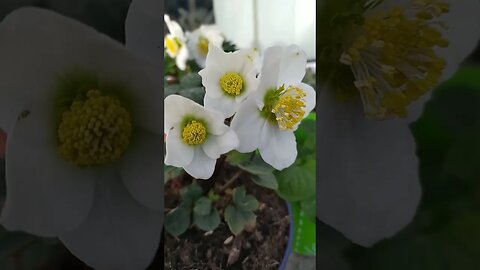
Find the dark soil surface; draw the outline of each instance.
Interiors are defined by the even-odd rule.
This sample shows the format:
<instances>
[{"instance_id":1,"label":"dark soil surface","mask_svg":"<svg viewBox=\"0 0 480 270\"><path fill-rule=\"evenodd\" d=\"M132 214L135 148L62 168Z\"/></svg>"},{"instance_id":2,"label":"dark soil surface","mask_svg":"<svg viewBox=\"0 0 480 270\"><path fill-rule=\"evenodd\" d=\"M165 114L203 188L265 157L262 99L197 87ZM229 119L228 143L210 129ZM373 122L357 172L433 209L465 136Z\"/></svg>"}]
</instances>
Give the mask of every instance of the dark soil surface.
<instances>
[{"instance_id":1,"label":"dark soil surface","mask_svg":"<svg viewBox=\"0 0 480 270\"><path fill-rule=\"evenodd\" d=\"M207 270L234 269L257 270L274 270L278 269L284 254L288 240L288 234L290 225L286 203L276 195L274 191L258 186L250 180L250 176L246 173L242 173L232 185L221 193L221 199L214 204L219 211L222 222L213 232L204 232L192 226L183 234L176 238L165 232L164 259L165 269L180 270ZM248 194L254 195L260 203L259 209L255 212L257 216L256 225L245 229L237 238L233 236L223 218L224 207L231 201L232 188L240 185L245 185ZM186 175L169 181L165 187L165 210L175 208L178 204L180 188L194 181L196 181L206 192L213 186L215 190L219 191L223 185L239 171L232 167L226 172L216 172L212 178L216 180L193 180Z\"/></svg>"}]
</instances>

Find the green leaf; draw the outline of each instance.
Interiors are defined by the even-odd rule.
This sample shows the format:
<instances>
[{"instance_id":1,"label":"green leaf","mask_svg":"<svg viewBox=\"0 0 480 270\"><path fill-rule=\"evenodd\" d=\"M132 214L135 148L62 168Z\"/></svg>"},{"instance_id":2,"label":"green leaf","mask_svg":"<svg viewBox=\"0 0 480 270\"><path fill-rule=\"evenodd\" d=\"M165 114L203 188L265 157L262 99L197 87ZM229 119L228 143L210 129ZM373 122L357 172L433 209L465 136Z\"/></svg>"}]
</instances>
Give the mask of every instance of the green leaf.
<instances>
[{"instance_id":1,"label":"green leaf","mask_svg":"<svg viewBox=\"0 0 480 270\"><path fill-rule=\"evenodd\" d=\"M480 129L473 129L458 136L452 145L447 154L445 162L445 167L446 171L462 179L469 180L477 180L480 176Z\"/></svg>"},{"instance_id":2,"label":"green leaf","mask_svg":"<svg viewBox=\"0 0 480 270\"><path fill-rule=\"evenodd\" d=\"M164 97L166 97L172 94L176 94L179 93L180 89L180 86L177 84L173 84L175 85L168 85L164 87Z\"/></svg>"},{"instance_id":3,"label":"green leaf","mask_svg":"<svg viewBox=\"0 0 480 270\"><path fill-rule=\"evenodd\" d=\"M225 210L224 215L225 220L229 227L232 233L236 235L237 235L244 230L245 225L252 221L252 219L256 217L252 211L246 211L238 208L232 205L228 205Z\"/></svg>"},{"instance_id":4,"label":"green leaf","mask_svg":"<svg viewBox=\"0 0 480 270\"><path fill-rule=\"evenodd\" d=\"M164 178L165 182L166 182L174 178L179 176L184 172L182 168L172 167L174 166L169 166L165 165L164 170Z\"/></svg>"},{"instance_id":5,"label":"green leaf","mask_svg":"<svg viewBox=\"0 0 480 270\"><path fill-rule=\"evenodd\" d=\"M189 73L180 78L180 87L183 89L192 88L201 86L201 76L196 73Z\"/></svg>"},{"instance_id":6,"label":"green leaf","mask_svg":"<svg viewBox=\"0 0 480 270\"><path fill-rule=\"evenodd\" d=\"M203 191L200 186L198 186L194 181L192 184L188 186L183 188L180 190L180 194L182 198L182 204L185 208L190 209L193 207L195 202L202 196L203 192Z\"/></svg>"},{"instance_id":7,"label":"green leaf","mask_svg":"<svg viewBox=\"0 0 480 270\"><path fill-rule=\"evenodd\" d=\"M235 205L236 206L246 211L253 211L257 209L259 205L258 200L257 202L256 198L251 195L246 195L246 191L244 186L240 186L240 187L235 188L233 192L233 201Z\"/></svg>"},{"instance_id":8,"label":"green leaf","mask_svg":"<svg viewBox=\"0 0 480 270\"><path fill-rule=\"evenodd\" d=\"M175 237L179 236L180 235L186 231L190 225L191 220L190 219L190 214L188 210L182 207L177 207L168 213L165 217L165 230L169 233Z\"/></svg>"},{"instance_id":9,"label":"green leaf","mask_svg":"<svg viewBox=\"0 0 480 270\"><path fill-rule=\"evenodd\" d=\"M300 207L301 209L304 213L306 218L312 221L313 222L315 222L316 214L316 197L314 196L309 199L301 201L300 202Z\"/></svg>"},{"instance_id":10,"label":"green leaf","mask_svg":"<svg viewBox=\"0 0 480 270\"><path fill-rule=\"evenodd\" d=\"M189 88L183 89L179 91L179 95L181 95L187 98L192 100L201 105L203 105L203 100L205 93L205 92L204 88L200 87L192 87L194 88Z\"/></svg>"},{"instance_id":11,"label":"green leaf","mask_svg":"<svg viewBox=\"0 0 480 270\"><path fill-rule=\"evenodd\" d=\"M315 195L315 173L311 172L311 171L301 167L291 167L277 173L278 186L277 193L284 199L292 202L304 200L309 198Z\"/></svg>"},{"instance_id":12,"label":"green leaf","mask_svg":"<svg viewBox=\"0 0 480 270\"><path fill-rule=\"evenodd\" d=\"M193 210L195 214L200 215L209 215L212 209L212 202L206 197L200 197L195 203L194 210Z\"/></svg>"},{"instance_id":13,"label":"green leaf","mask_svg":"<svg viewBox=\"0 0 480 270\"><path fill-rule=\"evenodd\" d=\"M227 154L227 158L226 161L230 164L236 166L245 162L249 160L250 156L250 154L246 154L240 153L236 151L232 151Z\"/></svg>"},{"instance_id":14,"label":"green leaf","mask_svg":"<svg viewBox=\"0 0 480 270\"><path fill-rule=\"evenodd\" d=\"M194 214L194 224L200 229L206 231L211 231L218 227L220 223L220 217L217 209L213 207L212 206L210 213L206 215L199 215L195 213Z\"/></svg>"},{"instance_id":15,"label":"green leaf","mask_svg":"<svg viewBox=\"0 0 480 270\"><path fill-rule=\"evenodd\" d=\"M258 185L271 189L275 190L278 188L278 184L275 175L271 172L267 172L265 173L258 174L256 175L252 175L252 181L256 183Z\"/></svg>"}]
</instances>

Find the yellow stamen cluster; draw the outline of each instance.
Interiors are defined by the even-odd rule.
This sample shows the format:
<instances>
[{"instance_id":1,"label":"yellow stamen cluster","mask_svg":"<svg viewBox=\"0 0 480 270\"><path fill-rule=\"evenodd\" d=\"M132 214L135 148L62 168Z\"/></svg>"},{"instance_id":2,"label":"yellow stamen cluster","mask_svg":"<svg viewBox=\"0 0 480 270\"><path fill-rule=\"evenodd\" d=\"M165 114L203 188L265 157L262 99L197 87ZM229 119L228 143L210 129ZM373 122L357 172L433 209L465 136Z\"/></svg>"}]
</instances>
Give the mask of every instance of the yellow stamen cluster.
<instances>
[{"instance_id":1,"label":"yellow stamen cluster","mask_svg":"<svg viewBox=\"0 0 480 270\"><path fill-rule=\"evenodd\" d=\"M243 87L243 80L241 76L237 73L231 72L225 74L221 77L219 81L221 89L226 93L233 96L237 96L241 94Z\"/></svg>"},{"instance_id":2,"label":"yellow stamen cluster","mask_svg":"<svg viewBox=\"0 0 480 270\"><path fill-rule=\"evenodd\" d=\"M197 43L197 47L198 51L201 56L206 56L208 53L208 49L209 43L208 39L202 36L200 36Z\"/></svg>"},{"instance_id":3,"label":"yellow stamen cluster","mask_svg":"<svg viewBox=\"0 0 480 270\"><path fill-rule=\"evenodd\" d=\"M445 61L436 54L435 49L448 47L449 43L442 36L441 31L445 26L438 18L449 11L449 4L436 0L414 0L409 7L397 7L385 12L378 12L366 17L357 37L348 49L346 49L340 60L343 63L349 65L356 79L355 84L361 95L367 117L378 119L383 119L395 116L405 118L407 106L437 84L445 66Z\"/></svg>"},{"instance_id":4,"label":"yellow stamen cluster","mask_svg":"<svg viewBox=\"0 0 480 270\"><path fill-rule=\"evenodd\" d=\"M118 99L108 96L103 96L99 90L89 90L86 95L86 99L81 101L75 101L71 104L70 108L63 112L61 121L58 129L59 149L60 155L67 160L71 161L78 166L89 166L100 165L112 162L119 159L128 147L132 131L131 118L129 112L123 107Z\"/></svg>"},{"instance_id":5,"label":"yellow stamen cluster","mask_svg":"<svg viewBox=\"0 0 480 270\"><path fill-rule=\"evenodd\" d=\"M271 111L275 116L280 129L284 130L293 129L294 126L302 120L305 114L304 110L305 106L304 98L306 97L306 93L301 88L290 86L281 93L278 100Z\"/></svg>"},{"instance_id":6,"label":"yellow stamen cluster","mask_svg":"<svg viewBox=\"0 0 480 270\"><path fill-rule=\"evenodd\" d=\"M206 140L207 134L207 130L204 124L200 122L195 120L190 120L185 126L182 131L182 140L185 144L192 145L197 145L201 144Z\"/></svg>"},{"instance_id":7,"label":"yellow stamen cluster","mask_svg":"<svg viewBox=\"0 0 480 270\"><path fill-rule=\"evenodd\" d=\"M170 57L176 57L178 54L181 45L178 40L170 35L166 35L164 39L164 45L167 50L167 54L168 53Z\"/></svg>"}]
</instances>

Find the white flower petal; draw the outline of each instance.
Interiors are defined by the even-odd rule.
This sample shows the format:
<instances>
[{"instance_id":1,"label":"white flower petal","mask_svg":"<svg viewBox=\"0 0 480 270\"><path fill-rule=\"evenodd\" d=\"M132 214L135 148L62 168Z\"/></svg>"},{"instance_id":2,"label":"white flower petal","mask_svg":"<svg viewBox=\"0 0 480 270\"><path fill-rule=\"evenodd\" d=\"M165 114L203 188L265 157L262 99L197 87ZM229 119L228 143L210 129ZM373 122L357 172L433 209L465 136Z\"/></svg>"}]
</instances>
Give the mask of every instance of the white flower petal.
<instances>
[{"instance_id":1,"label":"white flower petal","mask_svg":"<svg viewBox=\"0 0 480 270\"><path fill-rule=\"evenodd\" d=\"M447 65L442 75L442 80L445 80L451 77L458 68L459 64L476 48L479 43L480 35L480 21L478 17L480 13L480 1L476 0L466 0L462 1L452 0L447 0L450 4L450 12L441 18L439 19L446 22L449 28L442 34L450 43L447 48L438 50L440 56L446 60Z\"/></svg>"},{"instance_id":2,"label":"white flower petal","mask_svg":"<svg viewBox=\"0 0 480 270\"><path fill-rule=\"evenodd\" d=\"M160 105L163 98L162 88L161 67L148 64L128 51L123 45L89 27L78 22L47 10L35 8L22 8L13 12L4 19L0 26L0 78L1 100L7 100L22 105L51 100L55 91L59 78L67 72L77 69L84 70L94 73L102 83L120 83L126 86L126 93L132 106L130 112L134 119L134 124L157 134L164 134L161 124L163 112ZM13 112L18 113L23 108L14 108L10 106L6 107ZM38 28L38 24L44 27Z\"/></svg>"},{"instance_id":3,"label":"white flower petal","mask_svg":"<svg viewBox=\"0 0 480 270\"><path fill-rule=\"evenodd\" d=\"M260 137L262 129L266 123L266 120L260 116L260 112L253 98L247 98L241 105L238 110L231 123L231 127L237 135L239 140L239 145L236 150L242 153L252 152L259 147L260 141Z\"/></svg>"},{"instance_id":4,"label":"white flower petal","mask_svg":"<svg viewBox=\"0 0 480 270\"><path fill-rule=\"evenodd\" d=\"M166 154L164 164L177 167L182 167L187 165L193 161L194 155L194 148L183 143L181 139L181 132L178 127L174 127L173 129L168 132L166 142Z\"/></svg>"},{"instance_id":5,"label":"white flower petal","mask_svg":"<svg viewBox=\"0 0 480 270\"><path fill-rule=\"evenodd\" d=\"M212 98L208 97L210 96L205 95L204 100L204 106L209 109L217 111L219 113L223 114L225 118L228 118L234 115L240 105L234 98L217 98L219 99Z\"/></svg>"},{"instance_id":6,"label":"white flower petal","mask_svg":"<svg viewBox=\"0 0 480 270\"><path fill-rule=\"evenodd\" d=\"M163 219L163 213L145 208L132 198L121 182L120 176L113 170L106 171L97 182L95 200L92 210L86 220L79 226L73 230L58 237L72 253L93 268L105 270L141 270L146 269L154 257L160 241Z\"/></svg>"},{"instance_id":7,"label":"white flower petal","mask_svg":"<svg viewBox=\"0 0 480 270\"><path fill-rule=\"evenodd\" d=\"M186 63L188 59L188 49L185 44L184 46L181 47L179 52L175 60L177 67L181 70L185 70L186 68Z\"/></svg>"},{"instance_id":8,"label":"white flower petal","mask_svg":"<svg viewBox=\"0 0 480 270\"><path fill-rule=\"evenodd\" d=\"M185 36L183 31L180 25L175 21L170 19L171 18L167 15L164 15L164 20L170 33L174 36L178 38L180 41L184 41L185 40Z\"/></svg>"},{"instance_id":9,"label":"white flower petal","mask_svg":"<svg viewBox=\"0 0 480 270\"><path fill-rule=\"evenodd\" d=\"M310 85L303 83L299 83L301 84L295 85L304 91L306 92L305 103L305 113L304 118L307 117L310 112L315 108L316 100L316 92L313 87L310 86Z\"/></svg>"},{"instance_id":10,"label":"white flower petal","mask_svg":"<svg viewBox=\"0 0 480 270\"><path fill-rule=\"evenodd\" d=\"M219 81L226 71L222 70L218 67L215 64L211 67L205 68L199 71L198 73L202 78L202 84L205 88L206 89L205 96L209 96L211 98L219 98L224 96L226 94L221 90L220 86Z\"/></svg>"},{"instance_id":11,"label":"white flower petal","mask_svg":"<svg viewBox=\"0 0 480 270\"><path fill-rule=\"evenodd\" d=\"M355 243L365 246L370 246L382 239L392 237L408 224L414 217L421 194L418 172L418 163L415 153L415 141L408 127L408 120L397 119L385 121L373 121L365 119L360 99L353 102L339 102L331 96L330 90L321 91L317 112L318 130L319 136L317 142L320 152L316 155L321 168L318 171L317 193L318 203L317 214L320 219L342 233Z\"/></svg>"},{"instance_id":12,"label":"white flower petal","mask_svg":"<svg viewBox=\"0 0 480 270\"><path fill-rule=\"evenodd\" d=\"M8 137L6 159L6 177L7 197L2 213L1 222L8 230L20 230L42 236L56 236L77 226L86 218L93 203L94 189L94 173L89 169L81 169L62 159L57 152L56 129L52 120L52 112L48 110L50 103L27 108L30 112L27 117L19 120Z\"/></svg>"},{"instance_id":13,"label":"white flower petal","mask_svg":"<svg viewBox=\"0 0 480 270\"><path fill-rule=\"evenodd\" d=\"M161 13L162 9L161 8L162 2L157 0L133 0L128 11L125 23L126 47L147 61L157 65L161 65L164 50L163 46L164 28L164 21ZM171 33L175 35L177 33Z\"/></svg>"},{"instance_id":14,"label":"white flower petal","mask_svg":"<svg viewBox=\"0 0 480 270\"><path fill-rule=\"evenodd\" d=\"M163 192L163 171L162 164L163 160L162 156L163 152L163 138L158 135L140 131L135 134L128 150L124 155L120 164L120 175L127 189L136 200L153 210L162 210L164 201Z\"/></svg>"},{"instance_id":15,"label":"white flower petal","mask_svg":"<svg viewBox=\"0 0 480 270\"><path fill-rule=\"evenodd\" d=\"M229 129L225 134L217 136L211 134L202 146L204 153L209 157L213 159L217 159L223 154L231 151L238 147L239 143L238 137L232 129Z\"/></svg>"},{"instance_id":16,"label":"white flower petal","mask_svg":"<svg viewBox=\"0 0 480 270\"><path fill-rule=\"evenodd\" d=\"M263 108L263 99L267 91L273 88L277 88L284 84L285 86L299 84L305 75L307 59L305 53L296 45L292 45L287 47L275 46L267 48L265 51L258 89L255 93L256 98L259 108Z\"/></svg>"},{"instance_id":17,"label":"white flower petal","mask_svg":"<svg viewBox=\"0 0 480 270\"><path fill-rule=\"evenodd\" d=\"M209 179L213 174L215 166L217 160L211 158L205 154L201 147L196 147L195 150L194 157L192 161L189 165L185 166L184 165L184 169L188 174L197 179Z\"/></svg>"},{"instance_id":18,"label":"white flower petal","mask_svg":"<svg viewBox=\"0 0 480 270\"><path fill-rule=\"evenodd\" d=\"M297 155L296 140L293 131L283 131L279 129L276 125L270 123L266 123L262 130L259 148L260 155L265 162L269 164L273 167L278 170L282 170L292 165L296 159Z\"/></svg>"}]
</instances>

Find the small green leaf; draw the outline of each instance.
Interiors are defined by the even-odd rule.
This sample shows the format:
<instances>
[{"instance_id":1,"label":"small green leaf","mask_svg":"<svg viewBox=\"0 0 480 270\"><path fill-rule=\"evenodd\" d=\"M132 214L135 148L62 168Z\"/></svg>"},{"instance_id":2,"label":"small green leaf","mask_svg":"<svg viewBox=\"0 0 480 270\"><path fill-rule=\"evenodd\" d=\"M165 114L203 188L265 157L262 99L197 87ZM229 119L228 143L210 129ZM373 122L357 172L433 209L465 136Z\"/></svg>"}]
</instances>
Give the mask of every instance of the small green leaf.
<instances>
[{"instance_id":1,"label":"small green leaf","mask_svg":"<svg viewBox=\"0 0 480 270\"><path fill-rule=\"evenodd\" d=\"M252 219L256 217L252 211L246 211L238 208L232 205L228 205L225 210L224 215L225 220L227 223L230 229L233 234L237 235L244 229L245 225L252 221Z\"/></svg>"},{"instance_id":2,"label":"small green leaf","mask_svg":"<svg viewBox=\"0 0 480 270\"><path fill-rule=\"evenodd\" d=\"M241 186L236 188L235 188L233 192L233 201L234 203L237 207L246 211L253 211L257 209L259 205L258 200L257 202L256 198L251 195L246 195L246 192L245 187Z\"/></svg>"},{"instance_id":3,"label":"small green leaf","mask_svg":"<svg viewBox=\"0 0 480 270\"><path fill-rule=\"evenodd\" d=\"M271 172L267 172L265 173L254 175L252 175L252 181L256 183L258 185L271 189L275 190L278 188L278 184L275 175Z\"/></svg>"},{"instance_id":4,"label":"small green leaf","mask_svg":"<svg viewBox=\"0 0 480 270\"><path fill-rule=\"evenodd\" d=\"M315 173L314 173L301 167L291 167L277 173L278 186L277 193L283 198L291 202L304 200L314 196L316 190L315 187Z\"/></svg>"},{"instance_id":5,"label":"small green leaf","mask_svg":"<svg viewBox=\"0 0 480 270\"><path fill-rule=\"evenodd\" d=\"M179 236L180 235L186 231L190 225L191 220L190 219L190 214L188 210L182 207L177 207L168 213L165 217L165 227L166 231L175 237Z\"/></svg>"},{"instance_id":6,"label":"small green leaf","mask_svg":"<svg viewBox=\"0 0 480 270\"><path fill-rule=\"evenodd\" d=\"M212 206L210 213L206 215L199 215L195 213L194 214L194 224L200 229L206 231L211 231L218 227L220 223L220 217L217 209L213 207Z\"/></svg>"},{"instance_id":7,"label":"small green leaf","mask_svg":"<svg viewBox=\"0 0 480 270\"><path fill-rule=\"evenodd\" d=\"M216 194L213 189L209 191L208 195L208 199L213 202L215 202L219 200L220 199L220 195Z\"/></svg>"},{"instance_id":8,"label":"small green leaf","mask_svg":"<svg viewBox=\"0 0 480 270\"><path fill-rule=\"evenodd\" d=\"M201 76L196 73L189 73L180 78L180 87L183 89L197 87L201 86Z\"/></svg>"},{"instance_id":9,"label":"small green leaf","mask_svg":"<svg viewBox=\"0 0 480 270\"><path fill-rule=\"evenodd\" d=\"M212 204L210 200L206 197L200 197L195 203L194 209L194 213L198 215L206 215L210 214L212 208Z\"/></svg>"},{"instance_id":10,"label":"small green leaf","mask_svg":"<svg viewBox=\"0 0 480 270\"><path fill-rule=\"evenodd\" d=\"M246 154L240 153L236 151L232 151L227 154L227 158L226 161L230 164L236 166L245 162L249 160L250 156L250 154Z\"/></svg>"},{"instance_id":11,"label":"small green leaf","mask_svg":"<svg viewBox=\"0 0 480 270\"><path fill-rule=\"evenodd\" d=\"M196 201L202 196L203 192L203 191L200 186L198 186L194 181L192 184L186 187L182 188L180 192L182 199L182 206L183 206L188 209L191 209Z\"/></svg>"}]
</instances>

